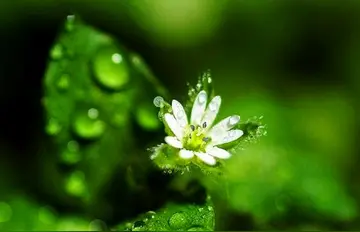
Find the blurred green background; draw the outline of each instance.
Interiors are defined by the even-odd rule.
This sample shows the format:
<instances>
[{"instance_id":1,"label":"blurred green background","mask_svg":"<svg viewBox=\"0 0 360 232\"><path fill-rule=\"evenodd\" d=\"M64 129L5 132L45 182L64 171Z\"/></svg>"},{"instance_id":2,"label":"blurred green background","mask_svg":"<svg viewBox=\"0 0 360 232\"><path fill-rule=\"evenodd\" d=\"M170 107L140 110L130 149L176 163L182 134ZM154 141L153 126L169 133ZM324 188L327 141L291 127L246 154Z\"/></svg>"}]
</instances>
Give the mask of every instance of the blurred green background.
<instances>
[{"instance_id":1,"label":"blurred green background","mask_svg":"<svg viewBox=\"0 0 360 232\"><path fill-rule=\"evenodd\" d=\"M194 188L205 189L213 196L216 218L216 228L224 230L352 230L360 228L359 207L360 198L359 145L360 126L358 119L360 81L360 3L353 1L299 1L265 0L243 1L187 0L177 1L155 0L112 1L48 0L0 1L0 26L1 32L0 77L0 230L94 230L113 227L149 211L156 211L179 197L188 203L194 201L179 191L181 179L172 186L173 177L155 169L151 164L147 148L163 142L164 130L153 119L157 117L156 109L152 109L153 96L160 95L159 84L143 81L147 75L133 64L127 71L131 80L129 90L119 90L113 101L100 89L101 101L92 101L87 105L70 94L60 98L51 91L52 81L44 85L45 75L58 75L47 73L54 63L49 58L50 50L56 45L68 15L75 13L87 24L106 34L115 41L126 61L135 63L133 53L139 54L169 94L169 99L186 100L187 82L195 84L198 76L204 70L211 69L216 93L223 97L220 119L236 112L244 120L253 116L263 116L269 132L260 141L235 154L226 164L224 188L206 178ZM109 106L124 110L119 115L128 115L119 128L105 131L106 139L89 142L79 141L82 153L96 157L91 161L85 159L77 166L59 164L56 154L66 146L77 150L77 143L65 144L72 135L67 134L52 140L45 129L49 115L67 118L66 113L55 113L41 103L46 95L52 105L65 98L65 104L91 108L91 104L103 105L104 115L117 117ZM73 48L87 59L66 62L60 68L79 72L83 64L93 59L91 49L85 55L86 44L80 43ZM85 98L96 84L88 80L90 75L85 72L76 77L79 83L84 83ZM82 182L86 176L90 191L85 195ZM84 35L88 41L93 41L95 34Z\"/></svg>"}]
</instances>

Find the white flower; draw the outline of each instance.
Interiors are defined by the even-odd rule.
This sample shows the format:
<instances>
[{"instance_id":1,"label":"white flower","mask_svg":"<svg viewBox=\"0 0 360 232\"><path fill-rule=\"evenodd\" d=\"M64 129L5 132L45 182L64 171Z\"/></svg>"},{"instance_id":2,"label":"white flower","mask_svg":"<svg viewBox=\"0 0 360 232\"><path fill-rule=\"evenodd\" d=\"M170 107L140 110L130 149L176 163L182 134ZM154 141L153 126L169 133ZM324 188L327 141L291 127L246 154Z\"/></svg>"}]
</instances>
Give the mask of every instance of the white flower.
<instances>
[{"instance_id":1,"label":"white flower","mask_svg":"<svg viewBox=\"0 0 360 232\"><path fill-rule=\"evenodd\" d=\"M166 136L164 141L173 147L180 149L179 154L181 158L186 159L192 158L196 156L208 165L216 165L216 158L225 159L229 158L232 155L227 151L216 146L234 141L243 136L243 131L238 129L232 129L240 120L240 116L236 115L230 116L224 119L212 127L219 110L221 103L221 96L215 96L207 106L207 94L205 91L201 91L197 96L194 102L189 123L183 106L178 101L174 100L172 102L172 114L166 113L164 116L165 121L175 136Z\"/></svg>"}]
</instances>

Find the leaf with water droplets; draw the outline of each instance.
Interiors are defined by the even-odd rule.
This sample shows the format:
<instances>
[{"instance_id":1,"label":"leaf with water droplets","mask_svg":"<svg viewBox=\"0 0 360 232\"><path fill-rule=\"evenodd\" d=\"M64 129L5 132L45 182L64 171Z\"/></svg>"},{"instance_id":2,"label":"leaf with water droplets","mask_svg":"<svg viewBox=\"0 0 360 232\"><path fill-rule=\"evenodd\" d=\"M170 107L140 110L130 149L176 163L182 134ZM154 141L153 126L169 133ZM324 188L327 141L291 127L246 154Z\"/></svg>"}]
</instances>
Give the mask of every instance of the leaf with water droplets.
<instances>
[{"instance_id":1,"label":"leaf with water droplets","mask_svg":"<svg viewBox=\"0 0 360 232\"><path fill-rule=\"evenodd\" d=\"M46 150L41 158L45 162L42 172L44 186L52 186L52 182L61 183L56 191L50 190L61 201L70 195L75 196L85 203L90 202L99 197L99 193L106 190L107 185L116 172L125 167L125 158L134 148L137 137L132 135L132 125L135 120L143 131L155 131L161 128L156 109L152 104L152 99L159 94L166 97L167 93L154 76L139 55L134 54L119 43L111 36L83 23L77 15L70 15L66 17L64 27L49 52L49 61L43 82L43 103L46 121L45 131L51 136L50 143L46 145ZM72 172L83 173L84 179L71 175ZM140 162L146 161L146 165L152 165L145 154ZM65 170L59 168L58 164L67 166ZM77 149L70 145L78 144Z\"/></svg>"},{"instance_id":2,"label":"leaf with water droplets","mask_svg":"<svg viewBox=\"0 0 360 232\"><path fill-rule=\"evenodd\" d=\"M145 214L141 215L132 221L123 223L115 227L114 230L121 231L126 230L130 224L133 231L201 231L213 231L215 224L215 217L211 202L208 199L205 203L197 205L195 204L179 204L169 203L163 208L156 211L152 211Z\"/></svg>"}]
</instances>

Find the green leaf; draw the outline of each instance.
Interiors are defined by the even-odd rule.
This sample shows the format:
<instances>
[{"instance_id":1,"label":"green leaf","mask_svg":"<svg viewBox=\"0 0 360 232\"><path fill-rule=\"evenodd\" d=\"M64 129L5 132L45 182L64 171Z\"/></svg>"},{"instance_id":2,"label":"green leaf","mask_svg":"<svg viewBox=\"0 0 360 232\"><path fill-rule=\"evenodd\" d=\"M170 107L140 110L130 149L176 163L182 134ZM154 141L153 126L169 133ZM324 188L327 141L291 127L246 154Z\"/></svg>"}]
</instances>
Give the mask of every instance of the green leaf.
<instances>
[{"instance_id":1,"label":"green leaf","mask_svg":"<svg viewBox=\"0 0 360 232\"><path fill-rule=\"evenodd\" d=\"M214 215L214 210L211 202L209 196L206 203L202 205L190 204L185 204L169 203L163 208L157 211L150 211L142 215L135 219L128 222L123 223L113 228L113 230L122 231L213 231L215 226Z\"/></svg>"},{"instance_id":2,"label":"green leaf","mask_svg":"<svg viewBox=\"0 0 360 232\"><path fill-rule=\"evenodd\" d=\"M156 110L153 106L151 100L158 94L167 95L166 91L156 79L140 56L127 49L113 37L84 23L75 16L69 16L50 53L50 57L44 79L44 95L43 102L46 120L46 132L51 138L51 142L41 158L45 164L42 168L44 186L51 186L55 180L59 184L50 192L55 192L61 197L65 199L69 196L77 198L84 202L93 202L104 189L116 171L125 166L129 150L133 149L136 139L132 131L132 117L138 123L143 130L156 131L162 127L158 119ZM58 163L67 166L66 172L59 169Z\"/></svg>"}]
</instances>

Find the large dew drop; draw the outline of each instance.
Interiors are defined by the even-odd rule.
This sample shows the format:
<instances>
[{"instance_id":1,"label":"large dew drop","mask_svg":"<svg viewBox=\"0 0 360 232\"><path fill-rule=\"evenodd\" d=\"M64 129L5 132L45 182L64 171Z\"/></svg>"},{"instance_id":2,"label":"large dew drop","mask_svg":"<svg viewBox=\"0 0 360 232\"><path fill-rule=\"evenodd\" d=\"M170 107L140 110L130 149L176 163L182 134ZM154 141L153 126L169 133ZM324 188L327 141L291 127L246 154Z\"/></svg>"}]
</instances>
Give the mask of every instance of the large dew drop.
<instances>
[{"instance_id":1,"label":"large dew drop","mask_svg":"<svg viewBox=\"0 0 360 232\"><path fill-rule=\"evenodd\" d=\"M90 108L87 113L80 113L75 116L73 123L73 129L77 136L78 136L84 139L96 139L102 136L105 131L106 127L106 124L102 121L98 119L98 114L99 114L97 110L93 108Z\"/></svg>"},{"instance_id":2,"label":"large dew drop","mask_svg":"<svg viewBox=\"0 0 360 232\"><path fill-rule=\"evenodd\" d=\"M157 113L156 113L155 109L149 106L144 105L140 105L136 110L136 114L135 114L137 122L138 122L140 126L147 130L154 130L160 127L160 122L157 117Z\"/></svg>"},{"instance_id":3,"label":"large dew drop","mask_svg":"<svg viewBox=\"0 0 360 232\"><path fill-rule=\"evenodd\" d=\"M143 221L138 221L134 222L132 229L132 231L144 231L144 226L147 224Z\"/></svg>"},{"instance_id":4,"label":"large dew drop","mask_svg":"<svg viewBox=\"0 0 360 232\"><path fill-rule=\"evenodd\" d=\"M118 51L115 47L107 47L99 50L94 59L93 60L93 69L94 75L97 81L104 87L113 90L118 90L128 83L130 78L129 68L127 64L124 60L124 57Z\"/></svg>"},{"instance_id":5,"label":"large dew drop","mask_svg":"<svg viewBox=\"0 0 360 232\"><path fill-rule=\"evenodd\" d=\"M176 212L178 213L174 213L170 218L168 222L169 226L173 229L179 229L187 227L189 223L189 219L188 221L186 214L182 212Z\"/></svg>"}]
</instances>

